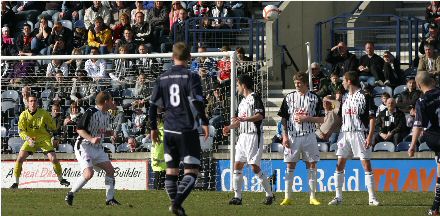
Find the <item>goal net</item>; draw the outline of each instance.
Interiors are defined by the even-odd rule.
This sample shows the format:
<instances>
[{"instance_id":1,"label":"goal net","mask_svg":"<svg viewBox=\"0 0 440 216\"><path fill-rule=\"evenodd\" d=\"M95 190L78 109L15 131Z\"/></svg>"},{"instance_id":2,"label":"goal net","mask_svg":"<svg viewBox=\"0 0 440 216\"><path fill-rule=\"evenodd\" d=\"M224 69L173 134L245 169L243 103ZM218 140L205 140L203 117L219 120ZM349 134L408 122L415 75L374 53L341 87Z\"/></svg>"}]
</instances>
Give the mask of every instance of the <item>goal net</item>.
<instances>
[{"instance_id":1,"label":"goal net","mask_svg":"<svg viewBox=\"0 0 440 216\"><path fill-rule=\"evenodd\" d=\"M1 67L2 78L1 82L2 100L1 116L2 144L2 154L15 159L12 155L17 154L23 141L18 136L18 116L26 108L26 101L22 99L30 92L38 96L39 106L53 113L58 129L52 133L60 142L57 151L61 160L71 160L75 158L72 153L76 135L76 118L89 107L95 105L95 97L98 91L109 91L112 95L118 110L110 111L112 115L112 129L116 132L117 137L104 137L103 144L112 160L126 161L149 160L149 173L145 174L147 188L155 188L155 178L163 178L165 175L155 175L151 169L155 162L151 160L151 154L152 144L149 138L148 111L149 105L148 101L155 81L158 76L173 66L171 54L86 55L52 56L16 56L12 57L2 56ZM188 68L201 76L207 114L210 121L210 136L207 142L202 142L202 161L201 172L196 187L202 189L215 190L218 173L215 154L234 154L233 148L228 144L237 138L237 133L230 137L222 137L222 129L224 125L229 123L231 116L241 98L235 93L236 77L242 74L247 74L254 78L254 90L260 94L266 106L268 92L267 73L264 61L243 61L237 60L234 52L209 52L205 53L191 53L192 59L188 64ZM129 176L134 174L128 163L125 175ZM274 134L265 134L265 137L272 137ZM36 159L44 157L35 156L29 159ZM53 109L58 105L60 110ZM66 175L67 169L63 168Z\"/></svg>"}]
</instances>

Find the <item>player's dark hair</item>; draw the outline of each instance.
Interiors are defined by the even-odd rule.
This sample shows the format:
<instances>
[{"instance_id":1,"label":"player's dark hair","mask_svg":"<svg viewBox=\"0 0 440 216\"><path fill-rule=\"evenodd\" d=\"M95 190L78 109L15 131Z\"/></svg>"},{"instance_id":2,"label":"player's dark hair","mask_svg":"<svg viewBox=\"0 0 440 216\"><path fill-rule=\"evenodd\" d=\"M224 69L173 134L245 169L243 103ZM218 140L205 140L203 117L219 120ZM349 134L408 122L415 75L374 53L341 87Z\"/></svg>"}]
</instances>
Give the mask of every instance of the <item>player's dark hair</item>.
<instances>
[{"instance_id":1,"label":"player's dark hair","mask_svg":"<svg viewBox=\"0 0 440 216\"><path fill-rule=\"evenodd\" d=\"M344 74L344 78L349 81L351 81L351 83L352 85L360 87L360 83L358 73L355 71L349 71Z\"/></svg>"},{"instance_id":2,"label":"player's dark hair","mask_svg":"<svg viewBox=\"0 0 440 216\"><path fill-rule=\"evenodd\" d=\"M190 50L188 46L184 43L183 42L179 42L175 44L174 44L172 49L173 53L173 57L177 59L178 60L182 61L186 61L190 60Z\"/></svg>"},{"instance_id":3,"label":"player's dark hair","mask_svg":"<svg viewBox=\"0 0 440 216\"><path fill-rule=\"evenodd\" d=\"M251 76L244 74L245 75L240 75L238 78L238 82L241 84L245 85L247 89L253 90L253 86L254 86L253 80Z\"/></svg>"},{"instance_id":4,"label":"player's dark hair","mask_svg":"<svg viewBox=\"0 0 440 216\"><path fill-rule=\"evenodd\" d=\"M305 84L308 84L308 75L304 72L300 72L295 74L294 73L293 79L294 81L297 80Z\"/></svg>"},{"instance_id":5,"label":"player's dark hair","mask_svg":"<svg viewBox=\"0 0 440 216\"><path fill-rule=\"evenodd\" d=\"M33 93L34 92L30 92L29 95L26 100L27 100L28 102L29 98L34 97L34 98L38 98L37 94Z\"/></svg>"},{"instance_id":6,"label":"player's dark hair","mask_svg":"<svg viewBox=\"0 0 440 216\"><path fill-rule=\"evenodd\" d=\"M98 93L96 97L96 104L99 105L103 105L107 100L111 100L111 98L112 98L110 93L108 92L106 92L102 91Z\"/></svg>"},{"instance_id":7,"label":"player's dark hair","mask_svg":"<svg viewBox=\"0 0 440 216\"><path fill-rule=\"evenodd\" d=\"M385 93L382 93L381 97L382 95L382 97L391 98L391 95L387 92L383 92Z\"/></svg>"}]
</instances>

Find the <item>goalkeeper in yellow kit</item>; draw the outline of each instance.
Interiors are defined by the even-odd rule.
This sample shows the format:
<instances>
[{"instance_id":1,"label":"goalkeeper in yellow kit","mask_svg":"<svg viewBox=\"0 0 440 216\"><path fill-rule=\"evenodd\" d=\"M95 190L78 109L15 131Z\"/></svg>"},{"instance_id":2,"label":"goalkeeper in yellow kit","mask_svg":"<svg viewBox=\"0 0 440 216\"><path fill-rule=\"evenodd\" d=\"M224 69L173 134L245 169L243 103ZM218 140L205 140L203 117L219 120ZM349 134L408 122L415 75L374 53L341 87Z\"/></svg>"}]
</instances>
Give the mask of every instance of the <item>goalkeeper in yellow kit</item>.
<instances>
[{"instance_id":1,"label":"goalkeeper in yellow kit","mask_svg":"<svg viewBox=\"0 0 440 216\"><path fill-rule=\"evenodd\" d=\"M53 145L58 143L53 143L52 135L48 132L56 129L56 124L50 113L45 110L38 107L37 97L34 95L30 95L27 99L29 107L20 114L18 125L20 137L25 141L21 149L17 158L14 170L14 175L17 181L10 187L13 189L18 188L23 163L29 155L34 153L40 147L45 155L46 154L50 161L52 162L54 170L57 175L61 185L68 187L70 184L67 180L62 178L62 169L60 163L56 157Z\"/></svg>"}]
</instances>

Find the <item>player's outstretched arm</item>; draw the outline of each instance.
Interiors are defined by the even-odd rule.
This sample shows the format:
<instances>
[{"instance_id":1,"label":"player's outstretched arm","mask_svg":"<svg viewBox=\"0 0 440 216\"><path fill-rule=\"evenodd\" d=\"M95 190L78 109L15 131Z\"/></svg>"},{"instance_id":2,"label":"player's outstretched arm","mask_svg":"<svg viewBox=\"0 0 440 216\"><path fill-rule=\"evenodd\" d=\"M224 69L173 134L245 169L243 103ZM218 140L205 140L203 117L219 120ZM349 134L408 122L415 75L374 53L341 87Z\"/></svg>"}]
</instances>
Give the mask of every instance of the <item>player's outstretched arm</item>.
<instances>
[{"instance_id":1,"label":"player's outstretched arm","mask_svg":"<svg viewBox=\"0 0 440 216\"><path fill-rule=\"evenodd\" d=\"M408 153L409 157L413 157L417 147L417 141L423 130L423 128L419 127L413 127L412 134L412 138L410 148L408 149Z\"/></svg>"}]
</instances>

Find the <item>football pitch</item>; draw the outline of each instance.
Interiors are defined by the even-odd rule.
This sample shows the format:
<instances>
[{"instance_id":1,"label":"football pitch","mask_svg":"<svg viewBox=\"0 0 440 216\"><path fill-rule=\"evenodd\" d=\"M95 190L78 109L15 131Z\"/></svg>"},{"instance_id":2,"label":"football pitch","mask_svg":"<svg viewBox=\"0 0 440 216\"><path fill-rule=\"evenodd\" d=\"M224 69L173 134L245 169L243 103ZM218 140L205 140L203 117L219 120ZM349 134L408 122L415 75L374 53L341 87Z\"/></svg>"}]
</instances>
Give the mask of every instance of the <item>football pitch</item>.
<instances>
[{"instance_id":1,"label":"football pitch","mask_svg":"<svg viewBox=\"0 0 440 216\"><path fill-rule=\"evenodd\" d=\"M256 193L244 192L243 197L243 206L231 206L227 203L234 193L203 191L194 191L183 205L188 215L200 215L207 216L211 215L232 216L250 215L254 216L261 215L265 216L284 215L332 215L336 216L353 215L357 216L366 215L426 215L426 210L431 206L434 192L378 192L377 196L382 206L374 207L368 206L368 192L345 192L343 205L338 206L328 206L327 204L333 197L335 193L317 193L317 198L323 203L319 206L309 206L307 193L293 193L294 204L290 206L279 206L285 193L276 193L276 202L271 206L266 206L261 203L265 195L264 193ZM105 206L105 190L83 190L76 194L73 206L66 206L64 199L67 189L20 189L16 190L1 189L1 214L11 216L27 216L31 215L58 216L76 215L87 216L101 216L158 215L173 215L168 212L169 201L165 191L117 191L116 198L123 205L114 207Z\"/></svg>"}]
</instances>

